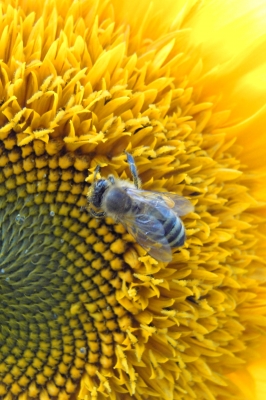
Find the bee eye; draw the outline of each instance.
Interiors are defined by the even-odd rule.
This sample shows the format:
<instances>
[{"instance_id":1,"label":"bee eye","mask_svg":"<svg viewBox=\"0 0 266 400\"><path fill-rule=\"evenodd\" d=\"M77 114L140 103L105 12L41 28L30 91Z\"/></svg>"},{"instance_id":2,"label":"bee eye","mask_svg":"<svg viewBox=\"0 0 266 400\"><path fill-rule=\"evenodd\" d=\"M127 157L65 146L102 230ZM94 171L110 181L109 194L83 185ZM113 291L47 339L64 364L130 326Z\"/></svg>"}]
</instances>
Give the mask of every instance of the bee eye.
<instances>
[{"instance_id":1,"label":"bee eye","mask_svg":"<svg viewBox=\"0 0 266 400\"><path fill-rule=\"evenodd\" d=\"M95 207L99 208L101 207L102 199L104 193L108 186L108 184L106 180L104 179L100 179L92 186L91 191L90 201Z\"/></svg>"}]
</instances>

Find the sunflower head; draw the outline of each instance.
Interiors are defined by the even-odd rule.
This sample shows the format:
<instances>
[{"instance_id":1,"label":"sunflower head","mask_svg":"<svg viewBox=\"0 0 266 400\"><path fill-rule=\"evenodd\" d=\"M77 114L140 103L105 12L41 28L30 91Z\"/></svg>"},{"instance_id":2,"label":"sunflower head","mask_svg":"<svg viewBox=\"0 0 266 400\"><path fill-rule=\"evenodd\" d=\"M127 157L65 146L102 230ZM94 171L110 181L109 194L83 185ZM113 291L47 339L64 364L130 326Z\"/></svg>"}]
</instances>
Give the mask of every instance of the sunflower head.
<instances>
[{"instance_id":1,"label":"sunflower head","mask_svg":"<svg viewBox=\"0 0 266 400\"><path fill-rule=\"evenodd\" d=\"M238 63L221 60L221 66L213 64L211 40L208 47L199 46L193 32L197 32L197 21L204 21L209 7L196 2L170 4L168 9L131 9L132 5L109 0L99 3L92 0L64 2L49 0L40 8L38 2L6 1L1 3L0 95L0 398L4 400L96 400L163 399L167 400L216 399L241 396L233 378L250 360L258 357L258 347L265 332L265 209L258 189L265 180L265 169L246 147L247 139L252 135L252 147L262 151L255 134L260 120L265 114L264 107L245 118L238 109L228 110L239 90L234 84L236 77L244 78L248 68L240 69L255 52L239 59ZM88 211L88 201L99 207L94 196L98 164L101 168L102 183L111 175L126 182L133 180L124 150L134 156L143 190L171 193L190 199L194 211L182 217L186 232L185 246L174 249L171 262L166 264L153 258L136 242L127 229L110 218L94 218ZM230 94L230 103L226 104L224 91Z\"/></svg>"}]
</instances>

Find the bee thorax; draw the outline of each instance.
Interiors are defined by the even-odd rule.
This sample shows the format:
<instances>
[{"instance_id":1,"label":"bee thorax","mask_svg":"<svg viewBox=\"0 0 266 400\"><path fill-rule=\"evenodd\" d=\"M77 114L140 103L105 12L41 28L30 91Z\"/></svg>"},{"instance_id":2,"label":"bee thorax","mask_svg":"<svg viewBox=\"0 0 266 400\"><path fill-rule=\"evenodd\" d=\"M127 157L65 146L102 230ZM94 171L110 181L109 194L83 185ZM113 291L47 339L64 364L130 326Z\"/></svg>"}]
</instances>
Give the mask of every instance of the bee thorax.
<instances>
[{"instance_id":1,"label":"bee thorax","mask_svg":"<svg viewBox=\"0 0 266 400\"><path fill-rule=\"evenodd\" d=\"M104 197L103 202L103 206L105 209L107 213L116 213L116 214L128 212L131 208L132 203L131 199L125 191L120 189L121 188L114 187L116 188L111 188L109 189Z\"/></svg>"}]
</instances>

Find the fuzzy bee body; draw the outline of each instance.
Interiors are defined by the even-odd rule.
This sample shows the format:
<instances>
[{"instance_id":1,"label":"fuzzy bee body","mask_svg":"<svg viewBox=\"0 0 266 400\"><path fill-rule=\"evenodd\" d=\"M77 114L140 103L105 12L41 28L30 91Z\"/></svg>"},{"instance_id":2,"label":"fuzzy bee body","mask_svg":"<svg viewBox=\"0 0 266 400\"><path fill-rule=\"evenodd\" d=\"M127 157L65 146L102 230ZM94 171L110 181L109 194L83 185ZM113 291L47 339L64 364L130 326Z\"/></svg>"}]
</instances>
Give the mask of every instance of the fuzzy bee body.
<instances>
[{"instance_id":1,"label":"fuzzy bee body","mask_svg":"<svg viewBox=\"0 0 266 400\"><path fill-rule=\"evenodd\" d=\"M167 192L162 193L158 192L142 190L139 187L140 184L133 157L126 152L134 183L119 179L115 179L112 175L105 179L96 180L92 185L88 194L88 201L96 208L103 210L98 212L90 208L90 213L95 217L103 217L106 215L112 217L115 221L123 224L136 240L151 256L160 261L169 262L172 258L172 248L183 246L186 238L184 226L179 216L184 215L193 210L193 206L188 200L181 196Z\"/></svg>"}]
</instances>

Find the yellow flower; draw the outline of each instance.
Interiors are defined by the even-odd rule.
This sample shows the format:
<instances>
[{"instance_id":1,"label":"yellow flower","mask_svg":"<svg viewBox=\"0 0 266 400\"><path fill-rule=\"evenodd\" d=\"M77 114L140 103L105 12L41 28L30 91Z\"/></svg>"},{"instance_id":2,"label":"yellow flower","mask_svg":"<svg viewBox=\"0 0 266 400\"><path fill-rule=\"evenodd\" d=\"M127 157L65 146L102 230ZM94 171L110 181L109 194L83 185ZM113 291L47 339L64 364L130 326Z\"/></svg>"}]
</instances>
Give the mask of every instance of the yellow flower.
<instances>
[{"instance_id":1,"label":"yellow flower","mask_svg":"<svg viewBox=\"0 0 266 400\"><path fill-rule=\"evenodd\" d=\"M1 4L0 35L0 211L1 233L0 298L0 398L4 400L140 399L216 399L237 398L252 400L265 398L265 359L259 357L265 353L266 300L265 147L266 94L265 85L265 2L246 0L221 1L173 0L146 2L112 0L46 1L3 0ZM173 261L166 265L149 257L123 227L110 220L92 219L86 209L86 197L96 164L102 166L101 173L131 180L124 149L134 156L144 189L172 192L190 198L196 210L184 217L187 236L186 244L173 252Z\"/></svg>"}]
</instances>

